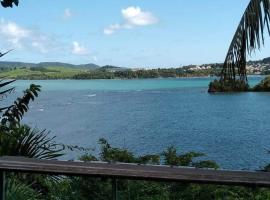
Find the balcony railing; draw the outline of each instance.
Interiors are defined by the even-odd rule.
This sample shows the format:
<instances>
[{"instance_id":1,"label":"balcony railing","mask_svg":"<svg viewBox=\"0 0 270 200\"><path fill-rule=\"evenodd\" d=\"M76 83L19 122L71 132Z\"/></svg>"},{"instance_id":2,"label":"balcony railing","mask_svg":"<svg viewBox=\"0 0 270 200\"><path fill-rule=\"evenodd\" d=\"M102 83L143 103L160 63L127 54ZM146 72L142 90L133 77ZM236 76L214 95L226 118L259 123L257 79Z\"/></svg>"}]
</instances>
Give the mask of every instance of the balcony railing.
<instances>
[{"instance_id":1,"label":"balcony railing","mask_svg":"<svg viewBox=\"0 0 270 200\"><path fill-rule=\"evenodd\" d=\"M41 160L17 157L0 157L0 200L5 200L5 172L17 172L35 174L60 175L72 176L99 177L110 178L114 181L112 185L113 189L112 199L117 199L117 180L120 179L155 181L195 183L206 184L228 185L257 187L270 187L270 173L266 172L231 171L206 169L187 168L164 166L144 165L132 164L114 163L92 162L77 162L69 161Z\"/></svg>"}]
</instances>

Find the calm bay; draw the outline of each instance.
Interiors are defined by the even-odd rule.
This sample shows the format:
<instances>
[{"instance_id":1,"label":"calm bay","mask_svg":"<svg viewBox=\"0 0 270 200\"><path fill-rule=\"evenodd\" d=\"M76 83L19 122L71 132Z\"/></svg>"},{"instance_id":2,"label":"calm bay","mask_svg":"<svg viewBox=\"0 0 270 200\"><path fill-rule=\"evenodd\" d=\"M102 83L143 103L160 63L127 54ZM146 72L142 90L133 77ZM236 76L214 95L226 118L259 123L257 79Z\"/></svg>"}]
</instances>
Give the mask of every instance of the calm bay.
<instances>
[{"instance_id":1,"label":"calm bay","mask_svg":"<svg viewBox=\"0 0 270 200\"><path fill-rule=\"evenodd\" d=\"M206 159L214 160L220 164L223 169L259 169L270 162L270 142L270 126L269 122L270 116L270 109L269 105L270 93L243 93L207 94L207 86L212 78L181 78L179 79L154 79L132 80L66 80L18 81L14 83L16 90L15 97L31 83L40 84L42 88L42 92L39 98L31 104L30 112L24 117L24 122L34 127L50 130L52 135L56 136L56 142L85 147L96 148L94 153L98 153L98 139L102 137L107 139L114 146L128 149L139 155L153 153L160 153L168 147L174 145L180 152L197 151L207 154ZM263 77L250 77L250 86L258 83ZM68 159L76 159L78 155L76 151L68 154Z\"/></svg>"}]
</instances>

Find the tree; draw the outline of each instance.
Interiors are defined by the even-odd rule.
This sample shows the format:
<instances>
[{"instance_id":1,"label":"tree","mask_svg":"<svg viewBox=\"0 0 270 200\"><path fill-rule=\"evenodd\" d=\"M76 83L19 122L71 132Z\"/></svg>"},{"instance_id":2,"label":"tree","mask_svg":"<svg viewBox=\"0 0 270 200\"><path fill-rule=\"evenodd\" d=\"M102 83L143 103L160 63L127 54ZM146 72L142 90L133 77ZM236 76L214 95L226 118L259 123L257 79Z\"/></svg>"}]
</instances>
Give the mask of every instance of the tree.
<instances>
[{"instance_id":1,"label":"tree","mask_svg":"<svg viewBox=\"0 0 270 200\"><path fill-rule=\"evenodd\" d=\"M224 63L223 68L221 73L220 84L216 84L210 83L209 92L223 91L223 85L230 86L231 90L238 91L247 89L248 83L246 72L246 66L247 54L250 54L257 49L264 45L264 35L265 27L267 27L268 32L270 36L270 0L251 0L242 17L231 43ZM241 89L236 87L241 86Z\"/></svg>"}]
</instances>

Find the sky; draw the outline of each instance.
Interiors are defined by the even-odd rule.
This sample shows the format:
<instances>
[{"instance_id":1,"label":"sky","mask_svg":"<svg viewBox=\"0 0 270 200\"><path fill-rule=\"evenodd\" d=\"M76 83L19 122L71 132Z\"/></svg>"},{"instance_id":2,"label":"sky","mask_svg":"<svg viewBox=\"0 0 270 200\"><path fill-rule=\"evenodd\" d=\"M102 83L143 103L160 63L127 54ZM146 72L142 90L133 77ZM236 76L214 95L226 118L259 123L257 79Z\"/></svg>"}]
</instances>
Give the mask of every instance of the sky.
<instances>
[{"instance_id":1,"label":"sky","mask_svg":"<svg viewBox=\"0 0 270 200\"><path fill-rule=\"evenodd\" d=\"M1 9L0 20L0 48L2 52L11 49L15 50L2 58L3 61L40 62L64 62L76 64L94 63L100 65L113 65L125 67L142 67L146 68L169 67L175 67L192 64L199 64L220 62L224 61L228 48L241 17L250 0L173 0L169 1L161 0L75 0L20 0L19 7ZM252 55L249 59L255 60L270 56L270 39L266 39L264 48Z\"/></svg>"}]
</instances>

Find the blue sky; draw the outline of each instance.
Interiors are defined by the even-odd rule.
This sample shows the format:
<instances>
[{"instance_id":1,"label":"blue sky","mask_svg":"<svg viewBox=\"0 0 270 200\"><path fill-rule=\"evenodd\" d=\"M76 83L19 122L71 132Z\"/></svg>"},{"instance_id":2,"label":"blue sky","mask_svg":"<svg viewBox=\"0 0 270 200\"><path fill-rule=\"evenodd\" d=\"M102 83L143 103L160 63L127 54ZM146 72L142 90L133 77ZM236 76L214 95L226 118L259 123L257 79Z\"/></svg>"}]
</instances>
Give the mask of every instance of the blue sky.
<instances>
[{"instance_id":1,"label":"blue sky","mask_svg":"<svg viewBox=\"0 0 270 200\"><path fill-rule=\"evenodd\" d=\"M218 62L223 62L228 48L241 16L250 0L174 0L170 1L160 0L84 0L45 0L21 0L18 8L8 9L1 8L0 35L2 39L0 46L1 51L13 48L16 50L1 60L32 62L57 61L77 64L88 63L95 63L101 65L107 64L130 67L174 67L191 64L198 64ZM265 48L253 55L251 59L258 59L270 56L270 40L267 39Z\"/></svg>"}]
</instances>

